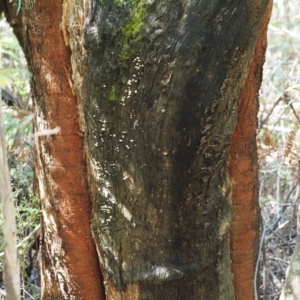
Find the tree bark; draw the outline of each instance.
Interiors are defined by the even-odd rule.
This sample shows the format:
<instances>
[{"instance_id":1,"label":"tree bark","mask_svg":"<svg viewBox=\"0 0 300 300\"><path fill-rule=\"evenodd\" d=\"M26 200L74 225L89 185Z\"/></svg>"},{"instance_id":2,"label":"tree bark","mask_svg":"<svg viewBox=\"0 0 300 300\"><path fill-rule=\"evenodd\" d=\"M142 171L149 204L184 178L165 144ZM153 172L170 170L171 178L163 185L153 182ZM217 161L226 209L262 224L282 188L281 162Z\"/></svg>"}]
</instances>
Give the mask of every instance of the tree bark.
<instances>
[{"instance_id":1,"label":"tree bark","mask_svg":"<svg viewBox=\"0 0 300 300\"><path fill-rule=\"evenodd\" d=\"M232 185L232 200L234 212L230 235L232 270L234 278L235 299L251 300L255 298L254 282L260 229L260 212L258 200L258 163L256 141L256 134L258 126L257 119L257 115L259 107L259 91L262 79L262 71L267 43L267 30L272 8L272 1L269 1L268 7L260 27L259 35L256 44L253 57L251 61L247 77L239 97L238 106L238 122L234 132L231 138L229 149L228 170Z\"/></svg>"},{"instance_id":2,"label":"tree bark","mask_svg":"<svg viewBox=\"0 0 300 300\"><path fill-rule=\"evenodd\" d=\"M103 280L107 299L234 299L235 294L231 271L229 232L232 218L231 185L227 169L228 147L238 119L238 101L246 76L268 0L232 1L104 0L82 1L23 1L21 15L9 17L21 26L14 28L21 41L33 75L32 86L36 116L34 128L38 131L60 127L59 134L36 138L37 158L36 167L43 213L42 222L42 299L103 299ZM96 245L95 249L90 230L90 219Z\"/></svg>"},{"instance_id":3,"label":"tree bark","mask_svg":"<svg viewBox=\"0 0 300 300\"><path fill-rule=\"evenodd\" d=\"M94 1L85 28L84 43L87 53L86 66L82 89L92 197L94 201L92 225L104 277L107 299L234 299L234 293L231 274L229 242L229 231L232 215L230 196L230 181L227 174L228 145L237 121L237 104L256 42L260 26L268 1L254 1L250 3L215 1L211 2L187 1L108 1L100 2Z\"/></svg>"},{"instance_id":4,"label":"tree bark","mask_svg":"<svg viewBox=\"0 0 300 300\"><path fill-rule=\"evenodd\" d=\"M42 212L41 227L42 278L41 283L41 299L104 299L104 291L97 253L90 229L91 211L91 199L89 194L83 144L84 139L81 132L78 109L78 99L73 90L73 83L80 75L79 71L72 79L71 51L67 29L68 22L72 22L76 34L72 36L72 48L79 47L77 43L83 28L83 24L88 10L88 2L78 1L40 1L22 1L21 15L17 17L15 8L8 3L10 14L9 18L24 50L32 76L31 84L35 115L34 125L35 131L39 133L35 139L36 150L35 157L35 171L38 181L38 192L41 203ZM56 135L46 133L56 128L60 130Z\"/></svg>"}]
</instances>

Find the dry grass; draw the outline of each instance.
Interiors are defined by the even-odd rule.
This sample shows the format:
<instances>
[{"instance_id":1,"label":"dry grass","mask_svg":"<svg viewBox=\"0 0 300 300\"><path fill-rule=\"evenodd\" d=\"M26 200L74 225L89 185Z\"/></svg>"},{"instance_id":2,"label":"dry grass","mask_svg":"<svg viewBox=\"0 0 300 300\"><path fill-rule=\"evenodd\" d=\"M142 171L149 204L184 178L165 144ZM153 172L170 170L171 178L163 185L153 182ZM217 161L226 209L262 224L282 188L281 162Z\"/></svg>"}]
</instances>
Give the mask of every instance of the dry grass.
<instances>
[{"instance_id":1,"label":"dry grass","mask_svg":"<svg viewBox=\"0 0 300 300\"><path fill-rule=\"evenodd\" d=\"M264 69L264 79L261 90L261 105L259 115L260 126L258 134L258 147L260 162L260 200L263 222L260 258L261 266L260 271L261 287L260 291L261 299L275 300L279 298L284 283L286 270L289 264L295 243L296 229L297 204L299 200L299 187L300 133L299 129L300 115L300 5L298 0L278 0L275 1L269 29L269 42Z\"/></svg>"}]
</instances>

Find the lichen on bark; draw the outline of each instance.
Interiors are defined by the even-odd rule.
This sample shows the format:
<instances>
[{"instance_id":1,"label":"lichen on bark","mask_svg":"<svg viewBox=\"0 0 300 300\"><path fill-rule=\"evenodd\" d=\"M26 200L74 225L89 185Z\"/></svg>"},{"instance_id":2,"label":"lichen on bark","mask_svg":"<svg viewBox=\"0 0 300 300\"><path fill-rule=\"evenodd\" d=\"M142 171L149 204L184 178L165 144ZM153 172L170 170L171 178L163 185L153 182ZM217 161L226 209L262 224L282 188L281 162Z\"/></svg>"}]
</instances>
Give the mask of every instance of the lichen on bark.
<instances>
[{"instance_id":1,"label":"lichen on bark","mask_svg":"<svg viewBox=\"0 0 300 300\"><path fill-rule=\"evenodd\" d=\"M83 84L85 121L88 129L87 134L88 154L91 160L91 184L94 203L92 226L105 279L107 293L126 298L132 285L141 299L175 299L194 298L231 299L233 295L232 277L226 274L230 269L229 238L228 234L232 216L230 197L230 183L227 172L227 148L237 120L237 101L254 47L259 24L267 1L260 1L263 10L253 10L254 3L241 4L216 2L209 6L205 3L194 1L180 2L157 1L145 6L142 26L133 18L134 29L129 26L134 34L124 34L124 30L130 21L132 3L127 2L124 11L120 12L121 5L95 5L85 29L85 45L87 54L85 78ZM120 101L108 101L113 85ZM122 58L122 42L124 37L130 51ZM186 281L185 290L180 290L179 281ZM244 22L251 15L249 22Z\"/></svg>"}]
</instances>

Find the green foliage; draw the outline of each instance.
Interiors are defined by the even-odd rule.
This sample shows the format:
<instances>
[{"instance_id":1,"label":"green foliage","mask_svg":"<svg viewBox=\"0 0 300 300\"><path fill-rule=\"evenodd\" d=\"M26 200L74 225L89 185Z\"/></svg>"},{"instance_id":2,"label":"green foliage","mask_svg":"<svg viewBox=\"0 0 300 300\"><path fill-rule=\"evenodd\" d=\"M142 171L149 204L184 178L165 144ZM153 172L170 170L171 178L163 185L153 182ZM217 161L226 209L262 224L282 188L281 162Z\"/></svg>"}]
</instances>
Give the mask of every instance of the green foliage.
<instances>
[{"instance_id":1,"label":"green foliage","mask_svg":"<svg viewBox=\"0 0 300 300\"><path fill-rule=\"evenodd\" d=\"M40 206L38 200L30 189L28 190L25 189L25 193L28 195L24 195L24 188L28 183L28 178L23 182L24 186L22 187L19 182L19 187L15 189L14 194L14 199L16 203L16 216L18 227L18 243L22 242L22 241L26 236L26 232L28 232L28 229L32 229L39 225L40 217Z\"/></svg>"},{"instance_id":2,"label":"green foliage","mask_svg":"<svg viewBox=\"0 0 300 300\"><path fill-rule=\"evenodd\" d=\"M15 174L15 177L21 181L12 183L13 189L13 193L16 210L17 235L18 253L20 264L21 272L21 276L26 276L25 271L27 259L28 251L28 247L33 243L35 236L33 235L29 238L27 238L34 229L38 226L40 219L40 207L38 199L34 195L32 191L28 186L29 177L25 176L22 170L18 170L19 174ZM3 256L0 256L0 270L4 269L3 268ZM4 222L2 216L0 218L0 227L2 227ZM4 247L3 242L0 245L0 251L2 254ZM3 234L0 230L0 241L3 241Z\"/></svg>"},{"instance_id":3,"label":"green foliage","mask_svg":"<svg viewBox=\"0 0 300 300\"><path fill-rule=\"evenodd\" d=\"M25 137L32 132L32 128L31 121L32 117L29 113L30 98L29 93L29 85L30 73L27 68L27 64L19 44L16 38L4 20L0 20L0 53L1 57L0 64L0 88L5 89L15 97L17 98L18 106L17 108L8 107L4 105L3 107L4 111L4 118L6 133L6 140L8 147L8 151L15 150L18 148L24 149L24 145L30 146Z\"/></svg>"}]
</instances>

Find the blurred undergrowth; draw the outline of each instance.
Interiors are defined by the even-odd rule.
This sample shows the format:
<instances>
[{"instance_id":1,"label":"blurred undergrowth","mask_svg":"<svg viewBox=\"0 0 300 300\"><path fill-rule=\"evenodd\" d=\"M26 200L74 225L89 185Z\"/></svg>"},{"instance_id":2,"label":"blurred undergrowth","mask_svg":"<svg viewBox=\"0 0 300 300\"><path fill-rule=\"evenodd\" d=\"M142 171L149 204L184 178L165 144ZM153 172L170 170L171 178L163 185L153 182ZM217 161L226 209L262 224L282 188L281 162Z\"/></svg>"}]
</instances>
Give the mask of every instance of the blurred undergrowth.
<instances>
[{"instance_id":1,"label":"blurred undergrowth","mask_svg":"<svg viewBox=\"0 0 300 300\"><path fill-rule=\"evenodd\" d=\"M289 264L295 244L295 237L297 233L296 221L297 213L297 204L299 200L299 181L300 141L299 129L300 117L300 2L296 0L275 0L268 32L268 46L266 56L266 62L264 66L264 77L260 94L260 103L258 139L258 151L260 163L260 203L262 211L263 222L260 258L261 265L260 272L260 299L272 300L279 299L286 275L286 270Z\"/></svg>"},{"instance_id":2,"label":"blurred undergrowth","mask_svg":"<svg viewBox=\"0 0 300 300\"><path fill-rule=\"evenodd\" d=\"M32 132L32 119L29 81L30 75L24 55L14 34L4 18L0 18L0 87L2 90L2 107L4 114L4 124L6 132L6 140L9 166L14 199L16 208L17 234L17 244L21 271L22 299L38 299L38 288L34 286L36 284L34 276L31 271L35 268L31 265L37 250L33 248L35 238L38 233L40 213L39 203L32 191L33 185L33 140L28 137ZM3 234L0 229L0 297L6 294L3 288L2 274L3 268ZM7 94L11 101L9 105L5 104ZM2 227L3 221L1 213L0 218L0 226Z\"/></svg>"}]
</instances>

